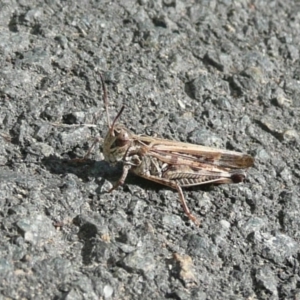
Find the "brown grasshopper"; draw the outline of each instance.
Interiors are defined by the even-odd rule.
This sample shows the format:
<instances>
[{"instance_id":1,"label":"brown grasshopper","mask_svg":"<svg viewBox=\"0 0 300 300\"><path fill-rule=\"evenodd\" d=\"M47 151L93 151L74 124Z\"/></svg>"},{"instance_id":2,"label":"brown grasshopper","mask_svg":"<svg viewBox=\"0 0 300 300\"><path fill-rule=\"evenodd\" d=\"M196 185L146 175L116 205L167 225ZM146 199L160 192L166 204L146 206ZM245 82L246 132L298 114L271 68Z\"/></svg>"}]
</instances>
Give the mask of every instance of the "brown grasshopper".
<instances>
[{"instance_id":1,"label":"brown grasshopper","mask_svg":"<svg viewBox=\"0 0 300 300\"><path fill-rule=\"evenodd\" d=\"M124 105L111 124L108 112L108 105L106 85L101 74L100 75L103 92L103 100L105 105L109 130L104 140L103 147L103 153L106 161L112 164L119 162L123 162L123 172L120 178L117 182L109 191L110 192L124 183L129 171L144 178L177 190L185 213L196 225L200 224L196 218L190 211L187 205L182 191L182 187L188 187L205 184L214 184L237 183L244 181L246 175L243 170L252 166L255 160L249 155L237 152L186 143L147 136L142 136L134 134L123 125L116 123L124 109ZM89 155L92 149L97 141L95 141L85 157Z\"/></svg>"}]
</instances>

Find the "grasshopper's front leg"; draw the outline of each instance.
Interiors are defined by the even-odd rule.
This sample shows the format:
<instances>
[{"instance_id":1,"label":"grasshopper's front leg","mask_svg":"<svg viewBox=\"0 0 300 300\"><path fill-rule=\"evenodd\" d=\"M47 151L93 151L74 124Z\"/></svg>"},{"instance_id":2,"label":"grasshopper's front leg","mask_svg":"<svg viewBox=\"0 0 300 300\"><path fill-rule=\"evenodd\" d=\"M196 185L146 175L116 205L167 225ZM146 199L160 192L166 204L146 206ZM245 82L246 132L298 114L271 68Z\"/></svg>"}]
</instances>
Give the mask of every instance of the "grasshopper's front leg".
<instances>
[{"instance_id":1,"label":"grasshopper's front leg","mask_svg":"<svg viewBox=\"0 0 300 300\"><path fill-rule=\"evenodd\" d=\"M129 148L125 154L123 160L123 172L121 176L114 186L108 191L109 193L120 186L123 185L128 175L129 170L133 167L136 166L140 165L141 161L139 155L135 154L138 152L133 146L133 148Z\"/></svg>"},{"instance_id":2,"label":"grasshopper's front leg","mask_svg":"<svg viewBox=\"0 0 300 300\"><path fill-rule=\"evenodd\" d=\"M108 192L109 193L111 192L115 189L124 184L125 180L126 180L128 173L132 166L133 165L124 164L123 168L123 172L120 178L119 179L114 185Z\"/></svg>"}]
</instances>

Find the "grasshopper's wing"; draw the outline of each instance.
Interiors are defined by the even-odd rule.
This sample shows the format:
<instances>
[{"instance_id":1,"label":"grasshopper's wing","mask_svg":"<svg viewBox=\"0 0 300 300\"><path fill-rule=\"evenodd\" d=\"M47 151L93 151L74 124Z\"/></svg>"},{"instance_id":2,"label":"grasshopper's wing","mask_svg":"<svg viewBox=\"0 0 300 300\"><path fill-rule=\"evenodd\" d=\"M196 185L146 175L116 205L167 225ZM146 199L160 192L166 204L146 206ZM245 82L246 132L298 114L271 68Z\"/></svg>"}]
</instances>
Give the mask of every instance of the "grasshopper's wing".
<instances>
[{"instance_id":1,"label":"grasshopper's wing","mask_svg":"<svg viewBox=\"0 0 300 300\"><path fill-rule=\"evenodd\" d=\"M139 140L144 144L148 146L149 155L153 155L167 163L174 164L193 164L193 166L197 167L197 162L201 168L203 164L207 164L217 166L224 168L239 169L244 169L250 167L254 164L254 159L249 155L243 153L221 149L186 143L144 136L139 136Z\"/></svg>"}]
</instances>

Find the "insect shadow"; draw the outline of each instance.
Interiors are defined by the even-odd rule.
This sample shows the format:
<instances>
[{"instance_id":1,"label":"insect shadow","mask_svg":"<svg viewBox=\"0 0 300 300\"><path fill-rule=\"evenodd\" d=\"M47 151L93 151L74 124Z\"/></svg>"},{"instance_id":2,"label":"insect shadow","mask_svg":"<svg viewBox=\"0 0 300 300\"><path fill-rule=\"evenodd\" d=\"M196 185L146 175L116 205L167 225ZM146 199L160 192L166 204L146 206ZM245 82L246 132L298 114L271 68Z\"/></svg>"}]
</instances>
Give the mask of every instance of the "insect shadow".
<instances>
[{"instance_id":1,"label":"insect shadow","mask_svg":"<svg viewBox=\"0 0 300 300\"><path fill-rule=\"evenodd\" d=\"M122 163L119 163L114 166L104 160L98 161L91 159L87 159L83 162L79 162L68 159L61 158L54 155L50 155L42 160L42 164L53 174L63 175L74 174L84 182L89 182L93 179L98 184L97 193L102 194L106 193L102 188L106 180L113 184L118 181L118 180L122 174ZM136 185L143 189L152 191L169 190L174 190L168 187L145 179L130 173L129 173L123 186L124 190L128 190L127 187ZM208 184L199 186L187 188L184 190L197 190L206 191L211 189L214 186Z\"/></svg>"},{"instance_id":2,"label":"insect shadow","mask_svg":"<svg viewBox=\"0 0 300 300\"><path fill-rule=\"evenodd\" d=\"M97 161L92 159L87 159L83 162L74 161L70 159L65 159L54 155L50 155L42 160L42 164L53 174L64 175L70 174L74 174L84 182L89 182L94 179L99 186L98 192L105 193L107 192L102 191L102 187L106 180L113 184L118 181L118 180L122 174L122 163L119 163L114 166L110 164L104 160ZM144 189L157 191L163 189L171 189L137 176L131 173L129 173L125 183L124 188L129 185L136 185Z\"/></svg>"}]
</instances>

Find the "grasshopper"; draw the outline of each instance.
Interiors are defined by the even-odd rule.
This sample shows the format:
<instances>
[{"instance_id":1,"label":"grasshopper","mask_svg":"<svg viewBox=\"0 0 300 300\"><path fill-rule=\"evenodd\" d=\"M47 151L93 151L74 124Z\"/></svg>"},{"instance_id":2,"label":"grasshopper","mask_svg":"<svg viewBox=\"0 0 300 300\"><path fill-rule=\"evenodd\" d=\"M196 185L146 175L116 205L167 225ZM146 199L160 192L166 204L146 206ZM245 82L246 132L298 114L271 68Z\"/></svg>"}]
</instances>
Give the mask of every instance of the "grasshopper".
<instances>
[{"instance_id":1,"label":"grasshopper","mask_svg":"<svg viewBox=\"0 0 300 300\"><path fill-rule=\"evenodd\" d=\"M103 99L105 106L107 118L107 122L109 129L103 143L103 152L105 160L113 165L119 162L123 162L123 172L120 178L117 182L108 192L110 192L124 183L129 171L144 178L174 189L179 193L179 198L185 213L196 225L200 224L196 217L191 213L186 203L182 188L206 184L217 184L236 183L243 182L246 176L244 169L251 167L255 160L249 155L238 152L208 147L153 137L137 135L133 133L121 124L116 124L124 109L124 105L111 123L108 111L108 102L107 91L103 76L100 73L100 77L103 91ZM97 141L95 141L89 150L85 157L89 155Z\"/></svg>"}]
</instances>

